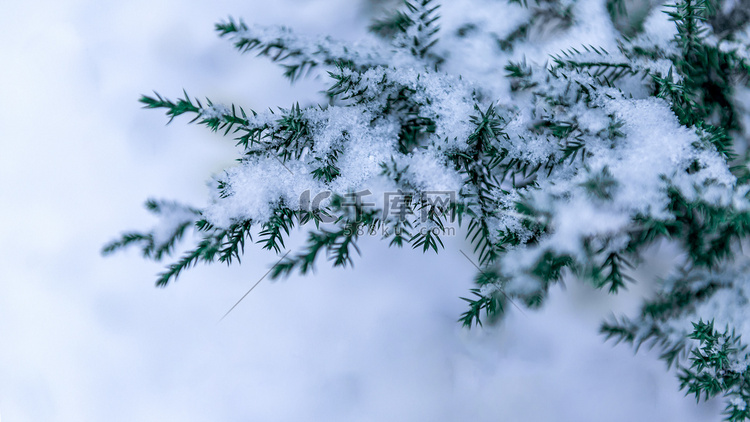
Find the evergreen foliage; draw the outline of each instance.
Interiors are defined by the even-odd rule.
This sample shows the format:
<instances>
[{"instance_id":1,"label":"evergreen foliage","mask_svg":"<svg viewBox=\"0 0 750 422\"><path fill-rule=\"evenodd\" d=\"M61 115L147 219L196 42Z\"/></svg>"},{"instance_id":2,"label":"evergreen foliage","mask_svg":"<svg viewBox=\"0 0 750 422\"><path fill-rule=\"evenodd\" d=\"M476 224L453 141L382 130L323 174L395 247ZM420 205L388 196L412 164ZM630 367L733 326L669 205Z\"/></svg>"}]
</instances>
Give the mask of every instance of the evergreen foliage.
<instances>
[{"instance_id":1,"label":"evergreen foliage","mask_svg":"<svg viewBox=\"0 0 750 422\"><path fill-rule=\"evenodd\" d=\"M602 325L602 333L618 342L659 347L668 366L678 368L682 388L699 399L727 396L726 420L749 420L750 388L742 334L750 335L745 309L749 299L750 263L740 249L750 234L750 173L748 169L748 94L750 90L750 14L729 15L738 2L714 0L679 0L666 4L616 0L458 1L441 5L435 0L414 0L370 25L374 38L352 45L326 38L299 37L287 28L260 28L230 19L215 26L241 52L253 52L279 63L290 81L311 73L327 80L327 104L257 112L184 96L174 101L157 94L140 98L146 108L163 109L170 120L184 114L213 131L233 136L242 152L238 165L216 178L210 204L199 210L165 201L149 201L146 206L164 221L149 233L130 232L103 248L105 253L138 244L147 258L161 260L171 255L190 226L202 239L158 277L157 285L165 286L197 262L240 262L247 239L281 255L292 227L314 223L302 252L287 253L271 271L273 278L310 271L323 254L336 266L351 266L359 237L376 234L398 247L408 244L425 252L440 252L448 225L461 225L478 263L478 273L459 322L468 327L494 321L518 303L530 308L542 306L549 290L565 278L577 278L614 294L636 281L634 272L652 246L667 243L682 253L669 276L657 283L657 294L644 302L639 316L613 318ZM500 23L484 21L461 11L484 7L519 17ZM583 38L577 31L586 21L594 23ZM268 182L256 182L250 174L267 174ZM449 199L433 200L434 192L450 193ZM540 45L553 50L539 54Z\"/></svg>"}]
</instances>

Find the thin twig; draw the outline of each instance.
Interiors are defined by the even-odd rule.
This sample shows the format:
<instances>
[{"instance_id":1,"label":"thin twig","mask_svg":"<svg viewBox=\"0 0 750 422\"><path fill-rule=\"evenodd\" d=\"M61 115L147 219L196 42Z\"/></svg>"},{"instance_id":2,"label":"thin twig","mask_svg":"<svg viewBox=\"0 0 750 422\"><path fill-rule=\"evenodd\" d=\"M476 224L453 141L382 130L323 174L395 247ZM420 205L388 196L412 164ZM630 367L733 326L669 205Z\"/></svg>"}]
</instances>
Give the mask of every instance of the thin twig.
<instances>
[{"instance_id":1,"label":"thin twig","mask_svg":"<svg viewBox=\"0 0 750 422\"><path fill-rule=\"evenodd\" d=\"M497 289L502 293L511 304L515 307L525 316L526 316L525 312L510 298L510 296L505 293L502 289L498 287ZM464 251L459 249L459 250L464 257L473 265L477 268L478 271L484 275L488 275L475 263L471 259Z\"/></svg>"},{"instance_id":2,"label":"thin twig","mask_svg":"<svg viewBox=\"0 0 750 422\"><path fill-rule=\"evenodd\" d=\"M217 323L218 324L230 314L240 303L260 282L264 280L267 275L292 251L287 251L260 279L259 279L232 307L231 307Z\"/></svg>"}]
</instances>

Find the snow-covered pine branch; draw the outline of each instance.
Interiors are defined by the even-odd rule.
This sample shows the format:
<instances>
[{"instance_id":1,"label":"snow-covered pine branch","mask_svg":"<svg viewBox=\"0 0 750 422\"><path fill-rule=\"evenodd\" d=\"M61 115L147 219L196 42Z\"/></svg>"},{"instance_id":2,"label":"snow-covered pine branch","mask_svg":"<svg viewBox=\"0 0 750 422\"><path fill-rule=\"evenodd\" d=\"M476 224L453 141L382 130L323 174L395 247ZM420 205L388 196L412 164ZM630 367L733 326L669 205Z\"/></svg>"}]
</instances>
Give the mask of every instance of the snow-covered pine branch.
<instances>
[{"instance_id":1,"label":"snow-covered pine branch","mask_svg":"<svg viewBox=\"0 0 750 422\"><path fill-rule=\"evenodd\" d=\"M455 221L463 225L481 268L461 321L467 327L500 317L511 300L532 308L542 305L550 288L568 274L614 293L628 284L649 245L666 239L682 251L686 259L674 261L674 276L663 281L637 318L620 317L602 325L607 336L636 345L657 344L668 363L684 369L683 386L700 397L728 393L727 420L746 420L748 399L746 369L737 363L729 374L707 356L721 352L742 363L742 337L750 338L750 324L740 302L747 303L748 260L739 248L750 233L750 173L748 169L748 19L718 28L733 4L730 0L681 0L667 4L606 0L493 1L457 0L439 5L434 0L414 0L371 25L374 36L356 44L324 38L299 37L286 28L259 28L229 19L215 27L241 51L254 51L279 63L292 81L314 69L327 83L327 104L258 112L187 97L173 101L158 95L141 97L146 107L164 109L170 119L186 114L209 129L235 138L242 151L239 163L215 178L213 194L203 209L172 213L150 233L128 233L105 248L105 252L140 243L146 257L159 260L170 254L190 223L203 239L159 276L158 285L165 285L197 262L239 261L248 238L280 254L292 226L314 223L303 250L288 254L271 272L274 277L310 270L324 255L336 266L349 265L363 233L378 233L392 244L440 252L445 227ZM702 321L715 321L731 330L721 334ZM437 191L446 195L438 200L429 197ZM722 340L730 349L715 349Z\"/></svg>"}]
</instances>

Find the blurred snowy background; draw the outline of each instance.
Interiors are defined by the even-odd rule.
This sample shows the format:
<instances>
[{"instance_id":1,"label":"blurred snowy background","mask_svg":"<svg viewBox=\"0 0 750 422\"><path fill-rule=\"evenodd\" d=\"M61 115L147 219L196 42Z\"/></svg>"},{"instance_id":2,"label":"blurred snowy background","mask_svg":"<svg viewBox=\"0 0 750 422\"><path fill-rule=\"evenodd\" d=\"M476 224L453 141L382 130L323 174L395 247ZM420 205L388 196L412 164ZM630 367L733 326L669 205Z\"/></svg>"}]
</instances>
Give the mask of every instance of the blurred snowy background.
<instances>
[{"instance_id":1,"label":"blurred snowy background","mask_svg":"<svg viewBox=\"0 0 750 422\"><path fill-rule=\"evenodd\" d=\"M152 285L162 265L144 261L135 249L104 260L100 247L125 229L147 228L154 222L141 205L149 197L174 199L200 206L204 203L210 175L233 163L236 152L231 141L179 119L166 128L162 113L141 110L137 98L153 89L174 99L185 87L191 95L258 109L316 101L320 82L304 80L290 87L277 67L265 60L239 54L214 34L213 23L230 15L250 22L287 25L302 33L327 34L353 41L364 34L368 18L384 3L344 0L209 1L143 0L116 2L85 0L31 1L4 0L0 9L0 217L0 413L4 422L41 421L473 421L719 421L720 402L698 405L678 391L678 382L650 352L634 355L628 346L614 347L597 334L599 322L611 313L632 311L645 286L631 286L629 294L616 298L570 282L565 292L556 287L543 311L512 311L499 326L467 331L456 322L476 269L459 251L470 251L460 238L449 240L439 256L407 250L389 250L384 242L365 240L355 269L332 270L321 261L317 275L261 284L221 323L216 322L277 260L275 255L250 246L241 266L199 266L162 291Z\"/></svg>"}]
</instances>

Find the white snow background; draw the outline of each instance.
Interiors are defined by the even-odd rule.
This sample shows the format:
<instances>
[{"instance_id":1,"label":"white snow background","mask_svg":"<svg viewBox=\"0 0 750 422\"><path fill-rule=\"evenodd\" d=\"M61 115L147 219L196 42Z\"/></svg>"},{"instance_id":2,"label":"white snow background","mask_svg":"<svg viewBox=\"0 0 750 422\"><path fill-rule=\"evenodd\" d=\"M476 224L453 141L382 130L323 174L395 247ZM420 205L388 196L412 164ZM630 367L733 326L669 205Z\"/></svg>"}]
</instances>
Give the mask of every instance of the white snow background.
<instances>
[{"instance_id":1,"label":"white snow background","mask_svg":"<svg viewBox=\"0 0 750 422\"><path fill-rule=\"evenodd\" d=\"M100 247L126 229L148 228L154 221L140 205L149 197L174 199L199 206L205 201L209 176L232 164L236 154L232 141L178 118L168 127L162 112L141 110L137 98L154 90L173 99L183 92L258 109L313 100L320 84L303 80L291 88L276 66L263 59L239 55L213 32L214 23L231 15L254 23L284 24L302 32L354 40L364 32L369 13L360 1L332 0L218 1L134 0L123 2L83 0L41 1L3 0L0 6L0 378L0 413L4 422L45 421L647 421L719 421L720 401L698 406L678 390L678 382L651 353L609 344L597 333L600 320L613 312L632 312L647 286L630 286L630 295L614 298L569 281L566 292L556 286L542 311L512 309L501 325L468 331L456 323L476 269L459 251L471 252L461 238L449 239L441 255L386 248L386 243L367 238L354 269L334 270L320 261L317 274L273 283L264 280L224 321L216 322L276 261L275 255L250 245L241 266L197 266L164 290L152 285L163 265L143 261L136 249L104 259Z\"/></svg>"}]
</instances>

